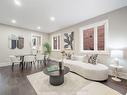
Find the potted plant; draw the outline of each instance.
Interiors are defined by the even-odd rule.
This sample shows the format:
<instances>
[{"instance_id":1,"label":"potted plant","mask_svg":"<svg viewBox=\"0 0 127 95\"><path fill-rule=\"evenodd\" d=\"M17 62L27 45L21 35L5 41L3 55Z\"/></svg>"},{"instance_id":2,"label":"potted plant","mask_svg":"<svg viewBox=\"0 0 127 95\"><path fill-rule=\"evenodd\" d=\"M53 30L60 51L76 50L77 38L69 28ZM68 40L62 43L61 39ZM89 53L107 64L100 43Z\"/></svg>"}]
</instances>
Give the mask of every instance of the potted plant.
<instances>
[{"instance_id":1,"label":"potted plant","mask_svg":"<svg viewBox=\"0 0 127 95\"><path fill-rule=\"evenodd\" d=\"M43 45L44 49L44 55L46 56L47 55L49 59L51 52L51 47L49 43L47 42L46 41Z\"/></svg>"},{"instance_id":2,"label":"potted plant","mask_svg":"<svg viewBox=\"0 0 127 95\"><path fill-rule=\"evenodd\" d=\"M44 49L44 53L45 57L44 55L44 60L45 66L48 62L49 64L49 59L51 52L51 47L49 43L47 42L46 41L43 45Z\"/></svg>"}]
</instances>

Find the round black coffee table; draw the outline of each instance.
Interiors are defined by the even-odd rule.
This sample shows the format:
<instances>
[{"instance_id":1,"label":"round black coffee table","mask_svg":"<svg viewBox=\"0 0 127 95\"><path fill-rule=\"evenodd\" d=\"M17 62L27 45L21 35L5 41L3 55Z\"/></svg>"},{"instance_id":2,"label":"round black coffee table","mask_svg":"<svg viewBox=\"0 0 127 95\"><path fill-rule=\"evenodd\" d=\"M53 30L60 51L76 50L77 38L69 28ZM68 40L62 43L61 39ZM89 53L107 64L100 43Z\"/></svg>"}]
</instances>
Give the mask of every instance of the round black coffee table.
<instances>
[{"instance_id":1,"label":"round black coffee table","mask_svg":"<svg viewBox=\"0 0 127 95\"><path fill-rule=\"evenodd\" d=\"M47 70L48 67L44 68L43 71L45 74L50 76L50 80L49 78L50 81L50 84L56 86L60 85L64 83L64 75L68 73L70 70L68 67L64 66L64 70L50 71Z\"/></svg>"}]
</instances>

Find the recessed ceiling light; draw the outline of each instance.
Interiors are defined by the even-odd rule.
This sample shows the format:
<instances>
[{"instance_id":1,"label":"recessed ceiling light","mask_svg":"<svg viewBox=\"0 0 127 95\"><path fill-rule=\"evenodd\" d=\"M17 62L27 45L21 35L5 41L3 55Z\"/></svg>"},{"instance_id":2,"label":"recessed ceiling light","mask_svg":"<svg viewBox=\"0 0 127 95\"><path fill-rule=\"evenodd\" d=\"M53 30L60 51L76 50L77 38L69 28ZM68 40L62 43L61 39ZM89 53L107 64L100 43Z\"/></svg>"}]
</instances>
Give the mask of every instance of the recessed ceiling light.
<instances>
[{"instance_id":1,"label":"recessed ceiling light","mask_svg":"<svg viewBox=\"0 0 127 95\"><path fill-rule=\"evenodd\" d=\"M18 0L14 0L14 1L17 6L21 6L21 2Z\"/></svg>"},{"instance_id":2,"label":"recessed ceiling light","mask_svg":"<svg viewBox=\"0 0 127 95\"><path fill-rule=\"evenodd\" d=\"M42 28L39 26L36 28L39 30Z\"/></svg>"},{"instance_id":3,"label":"recessed ceiling light","mask_svg":"<svg viewBox=\"0 0 127 95\"><path fill-rule=\"evenodd\" d=\"M14 24L16 23L16 20L13 19L11 22Z\"/></svg>"},{"instance_id":4,"label":"recessed ceiling light","mask_svg":"<svg viewBox=\"0 0 127 95\"><path fill-rule=\"evenodd\" d=\"M50 17L51 22L52 21L55 21L55 17Z\"/></svg>"}]
</instances>

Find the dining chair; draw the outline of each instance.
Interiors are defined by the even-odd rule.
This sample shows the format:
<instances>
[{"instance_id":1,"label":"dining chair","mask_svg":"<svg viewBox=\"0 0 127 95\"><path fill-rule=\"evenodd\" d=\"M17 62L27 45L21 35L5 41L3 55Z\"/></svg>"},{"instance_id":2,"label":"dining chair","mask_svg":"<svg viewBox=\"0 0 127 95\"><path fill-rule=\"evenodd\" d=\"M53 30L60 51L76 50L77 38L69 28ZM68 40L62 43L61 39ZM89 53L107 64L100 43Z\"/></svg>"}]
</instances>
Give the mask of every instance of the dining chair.
<instances>
[{"instance_id":1,"label":"dining chair","mask_svg":"<svg viewBox=\"0 0 127 95\"><path fill-rule=\"evenodd\" d=\"M19 63L20 65L21 61L22 60L19 60L16 56L12 55L10 55L9 58L12 64L12 70L13 72L14 64Z\"/></svg>"},{"instance_id":2,"label":"dining chair","mask_svg":"<svg viewBox=\"0 0 127 95\"><path fill-rule=\"evenodd\" d=\"M43 64L44 59L44 55L40 54L37 54L36 57L36 61L41 64L42 62Z\"/></svg>"},{"instance_id":3,"label":"dining chair","mask_svg":"<svg viewBox=\"0 0 127 95\"><path fill-rule=\"evenodd\" d=\"M32 49L32 54L35 55L37 54L37 49Z\"/></svg>"},{"instance_id":4,"label":"dining chair","mask_svg":"<svg viewBox=\"0 0 127 95\"><path fill-rule=\"evenodd\" d=\"M49 62L50 60L48 53L47 55L45 55L44 59L45 61L46 66Z\"/></svg>"},{"instance_id":5,"label":"dining chair","mask_svg":"<svg viewBox=\"0 0 127 95\"><path fill-rule=\"evenodd\" d=\"M34 62L35 65L35 56L33 55L29 55L31 56L24 56L24 68L26 64L26 69L28 65L29 64L31 63L31 66Z\"/></svg>"}]
</instances>

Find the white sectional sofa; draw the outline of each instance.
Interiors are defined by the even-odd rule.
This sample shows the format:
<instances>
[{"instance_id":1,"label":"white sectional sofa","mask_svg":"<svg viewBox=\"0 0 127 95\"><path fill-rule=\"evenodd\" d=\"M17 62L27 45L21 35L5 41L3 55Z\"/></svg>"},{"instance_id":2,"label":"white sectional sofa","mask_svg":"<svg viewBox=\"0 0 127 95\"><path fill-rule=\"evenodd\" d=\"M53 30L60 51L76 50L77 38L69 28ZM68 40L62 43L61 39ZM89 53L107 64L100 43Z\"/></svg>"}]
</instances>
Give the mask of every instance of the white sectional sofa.
<instances>
[{"instance_id":1,"label":"white sectional sofa","mask_svg":"<svg viewBox=\"0 0 127 95\"><path fill-rule=\"evenodd\" d=\"M98 81L103 81L108 79L108 67L102 64L96 63L98 64L94 65L89 63L87 63L80 61L66 60L65 58L64 63L64 65L69 67L71 71L72 71L88 79Z\"/></svg>"}]
</instances>

